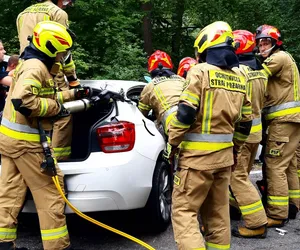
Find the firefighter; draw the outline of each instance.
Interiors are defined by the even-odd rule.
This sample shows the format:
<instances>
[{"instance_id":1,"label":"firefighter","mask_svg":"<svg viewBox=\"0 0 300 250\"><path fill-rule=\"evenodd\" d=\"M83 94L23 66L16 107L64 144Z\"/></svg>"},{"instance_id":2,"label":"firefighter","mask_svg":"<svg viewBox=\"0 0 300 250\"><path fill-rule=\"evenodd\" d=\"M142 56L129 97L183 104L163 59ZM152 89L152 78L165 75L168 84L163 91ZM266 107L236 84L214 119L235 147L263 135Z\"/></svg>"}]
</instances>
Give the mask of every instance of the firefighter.
<instances>
[{"instance_id":1,"label":"firefighter","mask_svg":"<svg viewBox=\"0 0 300 250\"><path fill-rule=\"evenodd\" d=\"M205 244L208 249L230 249L230 238L229 195L228 191L231 169L236 164L236 154L240 152L240 148L243 143L239 138L246 139L250 132L252 122L251 103L246 93L246 82L241 73L237 73L232 70L233 67L238 67L239 63L233 47L233 36L231 28L227 23L219 21L211 24L202 29L196 39L194 45L198 64L190 69L187 76L188 85L180 97L177 113L170 122L168 142L170 146L169 159L173 159L173 155L179 150L179 159L177 171L174 177L174 188L172 198L172 220L175 240L179 249L205 249ZM199 223L197 219L199 212L204 228L205 242L199 230Z\"/></svg>"},{"instance_id":2,"label":"firefighter","mask_svg":"<svg viewBox=\"0 0 300 250\"><path fill-rule=\"evenodd\" d=\"M263 111L268 125L268 132L265 152L265 156L267 183L267 205L266 210L268 218L268 227L283 227L288 218L289 199L298 210L300 193L299 188L299 182L295 166L295 152L300 140L300 124L299 73L295 61L291 55L284 50L280 32L276 27L268 25L262 25L256 29L256 42L258 46L260 56L262 57L264 70L269 77L267 88L267 93ZM287 174L289 178L289 185L287 179Z\"/></svg>"},{"instance_id":3,"label":"firefighter","mask_svg":"<svg viewBox=\"0 0 300 250\"><path fill-rule=\"evenodd\" d=\"M56 61L62 60L72 46L72 38L64 26L58 23L50 21L44 21L37 24L33 31L34 35L30 44L25 50L15 71L14 81L9 90L0 129L0 149L2 166L0 184L0 250L11 250L16 248L14 243L17 233L17 216L24 203L27 187L29 188L33 196L39 218L42 239L44 249L71 249L64 212L65 204L54 184L51 177L41 172L41 165L45 157L41 143L39 129L49 132L52 128L51 120L55 116L66 113L62 104L57 101L55 83L51 74ZM76 89L60 92L65 99L73 100L88 97L90 93L85 89ZM63 174L56 164L56 171L63 188Z\"/></svg>"},{"instance_id":4,"label":"firefighter","mask_svg":"<svg viewBox=\"0 0 300 250\"><path fill-rule=\"evenodd\" d=\"M152 79L150 83L146 85L141 94L141 95L138 107L145 116L148 116L150 110L152 109L157 119L157 124L162 125L164 133L167 134L167 128L172 116L177 109L177 104L180 96L184 88L185 84L185 79L179 76L172 72L173 64L170 57L167 53L163 51L157 50L149 57L148 62L148 70L151 75Z\"/></svg>"},{"instance_id":5,"label":"firefighter","mask_svg":"<svg viewBox=\"0 0 300 250\"><path fill-rule=\"evenodd\" d=\"M28 44L28 38L32 33L33 29L38 22L45 20L49 20L57 22L68 28L68 15L63 9L75 2L74 0L37 0L38 3L28 7L17 16L17 27L20 44L20 55L24 50L24 49ZM72 130L72 116L68 116L59 120L54 124L52 136L52 143L57 160L67 160L71 154ZM76 75L74 62L71 55L64 64L57 66L63 69L56 75L54 81L57 83L59 91L75 88L81 88L80 83ZM61 103L67 100L61 100L61 96L58 97ZM68 85L65 80L65 75L68 81Z\"/></svg>"},{"instance_id":6,"label":"firefighter","mask_svg":"<svg viewBox=\"0 0 300 250\"><path fill-rule=\"evenodd\" d=\"M232 174L230 184L231 190L241 212L246 226L236 228L232 230L232 235L240 237L257 237L265 238L267 233L267 217L260 197L256 189L248 177L253 165L258 147L262 138L261 110L263 107L264 97L268 78L262 71L261 63L257 60L253 52L256 46L254 35L250 32L246 30L237 30L233 32L235 42L238 46L236 53L239 59L240 67L247 81L247 88L249 97L251 100L253 117L251 130L249 136L241 149L241 151L238 155L238 158L236 170Z\"/></svg>"},{"instance_id":7,"label":"firefighter","mask_svg":"<svg viewBox=\"0 0 300 250\"><path fill-rule=\"evenodd\" d=\"M196 65L198 61L193 58L189 57L186 57L184 58L180 61L178 69L177 74L178 75L184 78L186 78L187 74L187 73L190 69L192 67Z\"/></svg>"}]
</instances>

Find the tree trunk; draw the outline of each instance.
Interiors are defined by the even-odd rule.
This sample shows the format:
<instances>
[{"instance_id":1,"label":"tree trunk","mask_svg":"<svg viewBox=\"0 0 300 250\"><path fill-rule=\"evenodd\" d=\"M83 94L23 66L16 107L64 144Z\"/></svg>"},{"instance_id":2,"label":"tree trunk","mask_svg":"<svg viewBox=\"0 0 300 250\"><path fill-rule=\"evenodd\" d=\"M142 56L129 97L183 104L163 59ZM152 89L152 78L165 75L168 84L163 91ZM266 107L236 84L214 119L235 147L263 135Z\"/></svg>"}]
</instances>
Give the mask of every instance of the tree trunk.
<instances>
[{"instance_id":1,"label":"tree trunk","mask_svg":"<svg viewBox=\"0 0 300 250\"><path fill-rule=\"evenodd\" d=\"M150 56L151 55L153 51L152 38L152 34L151 15L152 5L150 1L142 3L141 8L142 9L144 13L143 22L142 28L143 28L144 49L148 56Z\"/></svg>"},{"instance_id":2,"label":"tree trunk","mask_svg":"<svg viewBox=\"0 0 300 250\"><path fill-rule=\"evenodd\" d=\"M182 30L183 17L185 4L185 0L176 0L174 4L176 4L175 11L172 17L173 30L172 43L172 59L176 66L177 68L177 65L180 60L180 50L181 46Z\"/></svg>"}]
</instances>

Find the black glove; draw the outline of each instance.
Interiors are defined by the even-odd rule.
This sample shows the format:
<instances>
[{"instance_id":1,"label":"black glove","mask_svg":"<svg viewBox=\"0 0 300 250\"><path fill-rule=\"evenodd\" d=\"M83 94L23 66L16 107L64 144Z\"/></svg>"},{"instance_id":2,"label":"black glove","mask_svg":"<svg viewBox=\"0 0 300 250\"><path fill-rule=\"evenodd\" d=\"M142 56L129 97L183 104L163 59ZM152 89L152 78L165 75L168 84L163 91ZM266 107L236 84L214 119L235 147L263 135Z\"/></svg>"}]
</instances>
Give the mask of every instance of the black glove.
<instances>
[{"instance_id":1,"label":"black glove","mask_svg":"<svg viewBox=\"0 0 300 250\"><path fill-rule=\"evenodd\" d=\"M60 106L60 110L58 114L57 113L57 117L62 118L60 117L65 117L70 115L70 112L65 108L63 104L59 104Z\"/></svg>"},{"instance_id":2,"label":"black glove","mask_svg":"<svg viewBox=\"0 0 300 250\"><path fill-rule=\"evenodd\" d=\"M76 99L80 99L87 98L92 96L92 88L88 87L82 87L80 88L76 88L74 89L75 93L75 97Z\"/></svg>"}]
</instances>

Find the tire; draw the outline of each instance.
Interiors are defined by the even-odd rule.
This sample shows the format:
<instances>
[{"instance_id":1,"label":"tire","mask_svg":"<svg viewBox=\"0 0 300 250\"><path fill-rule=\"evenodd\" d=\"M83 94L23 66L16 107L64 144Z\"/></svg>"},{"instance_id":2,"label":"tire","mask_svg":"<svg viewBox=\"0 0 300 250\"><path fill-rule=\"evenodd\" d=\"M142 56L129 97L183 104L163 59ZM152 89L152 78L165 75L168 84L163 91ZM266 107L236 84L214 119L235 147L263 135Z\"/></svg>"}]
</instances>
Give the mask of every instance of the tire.
<instances>
[{"instance_id":1,"label":"tire","mask_svg":"<svg viewBox=\"0 0 300 250\"><path fill-rule=\"evenodd\" d=\"M169 165L159 156L155 169L153 177L152 185L152 189L145 208L147 214L146 216L149 228L152 232L158 233L162 232L166 230L170 224L171 220L171 203L173 184L173 180Z\"/></svg>"}]
</instances>

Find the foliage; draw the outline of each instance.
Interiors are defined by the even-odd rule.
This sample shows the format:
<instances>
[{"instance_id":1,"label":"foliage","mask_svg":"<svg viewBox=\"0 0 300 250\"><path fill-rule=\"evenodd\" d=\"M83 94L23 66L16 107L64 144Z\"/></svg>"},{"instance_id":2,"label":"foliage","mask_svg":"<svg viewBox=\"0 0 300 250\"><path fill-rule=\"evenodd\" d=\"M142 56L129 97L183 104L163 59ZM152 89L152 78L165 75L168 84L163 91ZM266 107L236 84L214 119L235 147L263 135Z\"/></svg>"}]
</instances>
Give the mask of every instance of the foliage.
<instances>
[{"instance_id":1,"label":"foliage","mask_svg":"<svg viewBox=\"0 0 300 250\"><path fill-rule=\"evenodd\" d=\"M299 64L300 60L300 34L296 28L300 26L300 21L297 17L300 6L300 2L296 0L262 0L258 1L240 0L217 0L213 1L195 0L100 0L77 0L75 6L66 10L71 21L70 26L77 36L73 54L76 63L77 73L81 79L119 79L142 80L143 75L146 74L147 56L144 50L144 33L148 32L151 36L150 51L158 49L163 50L170 54L176 67L180 59L186 56L193 56L193 44L195 37L201 28L210 23L217 20L227 21L235 29L247 29L253 32L260 25L266 23L279 27L284 35L284 44L287 49L294 57ZM0 0L2 8L1 15L0 37L3 41L8 54L18 53L19 48L15 21L18 13L34 2L29 0ZM150 18L152 27L143 31L143 25L144 15ZM151 7L146 10L141 7L146 4Z\"/></svg>"}]
</instances>

